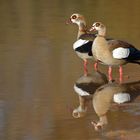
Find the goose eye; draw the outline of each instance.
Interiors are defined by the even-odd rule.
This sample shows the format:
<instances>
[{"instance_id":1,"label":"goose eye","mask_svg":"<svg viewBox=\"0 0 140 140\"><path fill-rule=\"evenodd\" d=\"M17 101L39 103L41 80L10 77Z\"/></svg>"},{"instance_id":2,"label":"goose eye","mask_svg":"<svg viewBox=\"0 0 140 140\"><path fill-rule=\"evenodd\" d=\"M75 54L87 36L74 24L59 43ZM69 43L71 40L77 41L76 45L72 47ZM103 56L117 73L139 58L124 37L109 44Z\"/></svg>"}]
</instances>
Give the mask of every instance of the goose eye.
<instances>
[{"instance_id":1,"label":"goose eye","mask_svg":"<svg viewBox=\"0 0 140 140\"><path fill-rule=\"evenodd\" d=\"M78 17L75 15L74 15L70 18L75 19Z\"/></svg>"},{"instance_id":2,"label":"goose eye","mask_svg":"<svg viewBox=\"0 0 140 140\"><path fill-rule=\"evenodd\" d=\"M100 25L100 23L96 23L96 25L94 26L99 27Z\"/></svg>"}]
</instances>

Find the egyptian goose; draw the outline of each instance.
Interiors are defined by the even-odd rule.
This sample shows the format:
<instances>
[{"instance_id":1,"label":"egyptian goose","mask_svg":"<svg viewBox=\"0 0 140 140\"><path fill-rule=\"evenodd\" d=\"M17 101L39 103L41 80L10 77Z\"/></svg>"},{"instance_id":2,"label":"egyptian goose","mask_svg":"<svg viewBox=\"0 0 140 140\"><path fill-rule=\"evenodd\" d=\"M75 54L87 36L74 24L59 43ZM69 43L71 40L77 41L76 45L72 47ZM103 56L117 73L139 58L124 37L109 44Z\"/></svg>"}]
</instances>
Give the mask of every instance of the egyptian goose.
<instances>
[{"instance_id":1,"label":"egyptian goose","mask_svg":"<svg viewBox=\"0 0 140 140\"><path fill-rule=\"evenodd\" d=\"M122 74L123 76L122 65L123 65L127 63L135 63L140 64L140 62L137 61L140 60L140 51L138 50L132 45L126 42L118 40L114 40L106 41L105 37L106 35L106 29L105 25L104 25L100 22L95 22L92 26L90 30L90 31L94 30L98 31L98 34L94 41L93 45L92 46L92 53L94 54L94 58L103 63L104 64L109 66L108 75L109 73L109 81L112 81L112 66L119 66L120 80L120 84L122 81Z\"/></svg>"},{"instance_id":2,"label":"egyptian goose","mask_svg":"<svg viewBox=\"0 0 140 140\"><path fill-rule=\"evenodd\" d=\"M92 51L91 47L92 49L93 40L91 41L87 40L84 39L84 35L87 34L87 29L85 19L83 15L76 13L74 15L73 13L67 22L67 24L74 23L72 24L77 24L79 28L76 42L73 44L73 48L78 56L82 59L83 59L84 63L84 73L86 76L88 72L87 67L88 61L86 60L91 59L93 59ZM91 35L93 39L96 37L94 34L90 34L90 37ZM95 70L97 70L97 63L95 63L94 68L95 66Z\"/></svg>"},{"instance_id":3,"label":"egyptian goose","mask_svg":"<svg viewBox=\"0 0 140 140\"><path fill-rule=\"evenodd\" d=\"M96 71L92 74L94 75L89 74L86 76L84 75L79 77L76 81L74 85L74 91L78 94L79 98L79 106L74 109L72 115L75 118L79 118L85 116L87 111L87 105L89 101L90 100L91 100L96 89L102 85L106 84L108 81L106 75L98 71Z\"/></svg>"},{"instance_id":4,"label":"egyptian goose","mask_svg":"<svg viewBox=\"0 0 140 140\"><path fill-rule=\"evenodd\" d=\"M93 100L92 101L94 109L99 118L99 120L97 123L96 121L90 122L94 125L95 129L95 130L99 130L104 127L104 126L108 124L107 113L112 105L115 103L115 105L122 106L124 106L130 104L131 106L132 102L134 102L134 104L136 104L136 100L139 95L140 85L140 81L134 81L136 82L122 84L118 84L114 82L103 85L96 90L93 96ZM131 103L129 103L130 101Z\"/></svg>"}]
</instances>

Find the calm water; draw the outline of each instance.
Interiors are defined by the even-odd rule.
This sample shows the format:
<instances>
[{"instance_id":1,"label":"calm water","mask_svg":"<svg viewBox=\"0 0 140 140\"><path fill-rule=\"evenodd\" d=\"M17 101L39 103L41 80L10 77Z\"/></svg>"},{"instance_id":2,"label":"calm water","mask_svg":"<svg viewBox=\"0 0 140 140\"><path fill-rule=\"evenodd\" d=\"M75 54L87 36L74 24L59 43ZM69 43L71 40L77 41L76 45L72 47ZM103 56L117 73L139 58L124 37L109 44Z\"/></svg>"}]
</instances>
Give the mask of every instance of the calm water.
<instances>
[{"instance_id":1,"label":"calm water","mask_svg":"<svg viewBox=\"0 0 140 140\"><path fill-rule=\"evenodd\" d=\"M102 132L95 132L94 128L91 126L90 121L98 119L91 105L89 105L89 109L87 114L84 118L74 119L71 114L73 108L74 108L79 104L77 95L72 88L75 82L83 73L82 62L75 54L72 48L72 45L76 38L77 34L77 27L73 25L66 25L65 21L69 18L71 14L77 12L85 15L89 26L95 21L101 21L107 25L107 34L112 37L125 40L133 44L140 49L140 9L139 11L140 2L135 0L133 1L128 0L126 1L119 0L115 1L110 0L106 1L100 0L73 0L69 1L65 0L41 0L37 1L29 0L0 0L0 78L0 140L103 140L107 139L115 140L120 139L128 135L127 139L140 139L140 111L139 107L130 106L122 110L112 110L108 115L109 123L106 129ZM129 75L129 82L135 81L140 79L140 67L137 65L128 64L124 69L125 75ZM90 73L94 73L93 68L93 63L88 64ZM107 74L107 69L105 66L101 66L101 71ZM114 77L118 77L118 72L116 68L114 71Z\"/></svg>"}]
</instances>

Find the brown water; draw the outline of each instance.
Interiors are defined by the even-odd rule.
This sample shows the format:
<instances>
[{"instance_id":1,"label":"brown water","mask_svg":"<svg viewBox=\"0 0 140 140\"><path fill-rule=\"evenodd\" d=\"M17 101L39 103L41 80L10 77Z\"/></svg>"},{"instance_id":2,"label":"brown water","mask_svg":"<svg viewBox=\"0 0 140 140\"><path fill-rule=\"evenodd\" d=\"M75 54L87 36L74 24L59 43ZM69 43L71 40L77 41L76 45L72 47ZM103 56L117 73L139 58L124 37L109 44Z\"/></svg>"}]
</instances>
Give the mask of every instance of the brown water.
<instances>
[{"instance_id":1,"label":"brown water","mask_svg":"<svg viewBox=\"0 0 140 140\"><path fill-rule=\"evenodd\" d=\"M0 78L0 140L101 140L110 139L114 140L121 139L127 135L129 136L125 139L140 139L140 111L139 107L128 107L127 110L121 110L111 111L109 114L109 123L106 129L102 133L95 132L90 123L92 119L98 119L91 105L86 117L79 119L74 119L71 114L71 109L78 105L78 96L74 93L73 86L76 80L83 74L82 61L77 57L72 48L72 44L75 40L77 35L77 27L72 25L67 26L65 22L70 16L73 13L77 12L85 15L89 26L95 21L101 21L107 25L108 36L125 40L133 44L140 49L140 9L139 11L140 2L135 0L133 1L128 0L126 1L119 0L115 1L110 0L106 1L100 0L69 0L71 1L63 0L41 0L37 1L29 0L1 0L0 5ZM140 66L129 64L124 68L125 74L130 76L129 82L130 81L140 80ZM90 73L94 73L92 61L89 66ZM107 68L105 66L101 66L101 71L105 73L107 72ZM117 68L114 71L114 77L118 77ZM123 133L122 137L119 135Z\"/></svg>"}]
</instances>

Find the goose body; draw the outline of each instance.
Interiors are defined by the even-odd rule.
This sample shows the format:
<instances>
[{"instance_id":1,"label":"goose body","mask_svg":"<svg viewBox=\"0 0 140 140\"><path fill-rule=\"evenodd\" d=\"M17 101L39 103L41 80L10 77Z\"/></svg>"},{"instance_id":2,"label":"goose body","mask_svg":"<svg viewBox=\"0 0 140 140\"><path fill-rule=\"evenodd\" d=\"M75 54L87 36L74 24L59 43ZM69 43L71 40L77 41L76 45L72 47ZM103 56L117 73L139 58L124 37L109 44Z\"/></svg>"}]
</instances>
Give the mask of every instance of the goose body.
<instances>
[{"instance_id":1,"label":"goose body","mask_svg":"<svg viewBox=\"0 0 140 140\"><path fill-rule=\"evenodd\" d=\"M95 59L96 59L106 65L113 66L123 65L127 63L128 62L124 59L127 57L128 57L128 53L126 53L130 50L128 49L117 46L117 48L114 48L116 47L111 44L117 40L112 40L108 42L106 41L104 37L99 37L101 36L97 37L95 38L97 39L95 39L93 44L92 51L94 55Z\"/></svg>"},{"instance_id":2,"label":"goose body","mask_svg":"<svg viewBox=\"0 0 140 140\"><path fill-rule=\"evenodd\" d=\"M91 100L93 96L93 95L97 88L104 84L108 83L106 75L98 71L96 71L93 75L89 74L86 76L84 75L79 77L76 81L74 85L74 91L78 94L79 98L79 106L74 109L72 114L74 118L76 118L83 117L86 113L87 109L87 105L90 99Z\"/></svg>"},{"instance_id":3,"label":"goose body","mask_svg":"<svg viewBox=\"0 0 140 140\"><path fill-rule=\"evenodd\" d=\"M140 50L137 49L132 45L124 41L118 40L113 40L107 41L105 38L106 32L106 28L102 23L98 22L97 22L95 23L94 23L91 29L92 30L97 30L98 32L98 34L93 43L92 48L92 52L95 59L103 63L104 64L109 66L109 72L108 70L109 76L109 80L112 81L112 66L120 66L119 73L120 71L120 82L122 82L122 65L126 64L127 63L135 63L140 64L140 62L137 61L140 60Z\"/></svg>"},{"instance_id":4,"label":"goose body","mask_svg":"<svg viewBox=\"0 0 140 140\"><path fill-rule=\"evenodd\" d=\"M114 102L120 104L127 102L129 102L131 98L129 93L120 93L122 92L114 94L113 99Z\"/></svg>"},{"instance_id":5,"label":"goose body","mask_svg":"<svg viewBox=\"0 0 140 140\"><path fill-rule=\"evenodd\" d=\"M140 96L139 92L140 88L140 81L134 81L136 82L122 84L114 83L116 82L105 84L103 85L98 88L97 89L94 94L93 99L92 101L95 112L98 116L99 117L99 121L97 122L93 121L92 123L94 126L96 131L97 130L98 130L108 123L107 114L107 113L110 109L112 106L112 104L119 105L127 105L127 103L131 105L133 101L135 103L140 98L136 98Z\"/></svg>"},{"instance_id":6,"label":"goose body","mask_svg":"<svg viewBox=\"0 0 140 140\"><path fill-rule=\"evenodd\" d=\"M93 41L95 37L95 35L93 34L91 35L93 39L93 40L90 41L90 40L85 39L86 35L88 34L85 20L84 16L80 14L76 13L74 14L72 14L68 22L68 23L72 23L77 25L78 27L78 33L76 41L73 44L73 48L79 58L80 57L84 62L84 75L87 75L88 71L87 67L88 59L93 59L92 48ZM97 70L96 64L95 66L95 70Z\"/></svg>"},{"instance_id":7,"label":"goose body","mask_svg":"<svg viewBox=\"0 0 140 140\"><path fill-rule=\"evenodd\" d=\"M93 41L83 40L84 39L79 39L73 44L73 48L74 50L80 58L84 60L88 59L92 59L93 58L92 51L92 47Z\"/></svg>"}]
</instances>

